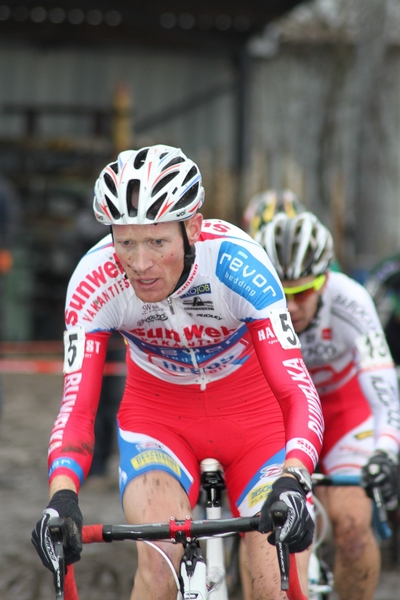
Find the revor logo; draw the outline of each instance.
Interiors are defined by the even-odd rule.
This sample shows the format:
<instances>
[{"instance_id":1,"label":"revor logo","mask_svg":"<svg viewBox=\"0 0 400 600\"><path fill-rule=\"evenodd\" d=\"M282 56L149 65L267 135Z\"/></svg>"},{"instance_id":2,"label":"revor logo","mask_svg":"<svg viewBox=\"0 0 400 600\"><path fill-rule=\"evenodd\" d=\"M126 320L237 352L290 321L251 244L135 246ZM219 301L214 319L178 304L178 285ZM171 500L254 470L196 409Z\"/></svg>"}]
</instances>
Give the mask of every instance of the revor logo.
<instances>
[{"instance_id":1,"label":"revor logo","mask_svg":"<svg viewBox=\"0 0 400 600\"><path fill-rule=\"evenodd\" d=\"M216 275L226 286L246 299L256 308L260 310L273 303L283 298L283 293L274 275L269 271L265 265L248 252L241 247L230 242L223 242L220 248L217 265Z\"/></svg>"}]
</instances>

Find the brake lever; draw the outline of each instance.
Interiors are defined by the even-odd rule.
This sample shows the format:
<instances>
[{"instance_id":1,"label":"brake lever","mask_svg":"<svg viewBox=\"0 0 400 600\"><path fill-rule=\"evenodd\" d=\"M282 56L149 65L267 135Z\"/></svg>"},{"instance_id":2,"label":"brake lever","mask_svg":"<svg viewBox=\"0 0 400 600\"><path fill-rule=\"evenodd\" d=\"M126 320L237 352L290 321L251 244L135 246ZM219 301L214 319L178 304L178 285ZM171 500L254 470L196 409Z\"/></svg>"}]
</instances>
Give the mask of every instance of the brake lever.
<instances>
[{"instance_id":1,"label":"brake lever","mask_svg":"<svg viewBox=\"0 0 400 600\"><path fill-rule=\"evenodd\" d=\"M379 487L376 486L372 488L373 502L374 503L373 510L373 516L376 530L380 538L383 540L389 539L392 535L392 531L389 525L388 521L387 512L383 499L381 491Z\"/></svg>"},{"instance_id":2,"label":"brake lever","mask_svg":"<svg viewBox=\"0 0 400 600\"><path fill-rule=\"evenodd\" d=\"M63 542L64 532L64 519L58 517L54 517L49 519L47 524L54 547L59 566L57 570L53 574L53 578L56 595L56 600L64 600L65 565Z\"/></svg>"},{"instance_id":3,"label":"brake lever","mask_svg":"<svg viewBox=\"0 0 400 600\"><path fill-rule=\"evenodd\" d=\"M280 541L281 532L286 520L288 512L288 507L283 501L279 500L273 503L271 507L271 514L273 526L273 531L275 534L275 542L280 572L281 584L281 590L289 590L289 575L290 561L288 545Z\"/></svg>"}]
</instances>

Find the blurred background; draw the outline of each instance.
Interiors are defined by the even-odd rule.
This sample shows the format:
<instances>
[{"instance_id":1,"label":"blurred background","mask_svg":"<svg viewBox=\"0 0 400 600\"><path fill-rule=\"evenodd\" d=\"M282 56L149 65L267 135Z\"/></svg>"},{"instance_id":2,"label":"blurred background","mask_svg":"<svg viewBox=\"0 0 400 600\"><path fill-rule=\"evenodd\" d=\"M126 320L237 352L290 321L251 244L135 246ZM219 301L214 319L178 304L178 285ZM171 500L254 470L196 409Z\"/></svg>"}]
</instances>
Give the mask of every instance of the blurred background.
<instances>
[{"instance_id":1,"label":"blurred background","mask_svg":"<svg viewBox=\"0 0 400 600\"><path fill-rule=\"evenodd\" d=\"M400 0L146 0L0 0L0 414L4 395L0 452L0 525L2 536L0 552L0 596L6 600L37 600L53 596L51 577L41 566L30 542L30 532L47 499L46 455L49 432L58 409L62 390L62 345L64 302L68 281L81 255L109 231L95 221L91 207L94 183L101 169L124 149L159 143L178 146L200 165L206 190L205 217L221 218L242 226L244 209L254 195L268 188L289 188L332 230L341 269L362 282L377 263L398 252L397 264L384 262L373 285L379 293L392 272L400 322ZM82 585L86 600L99 597L97 583L105 600L127 596L133 570L115 551L104 556L97 550L86 554L81 576L95 574ZM85 486L80 496L87 522L122 520L116 492L117 457L111 456L114 478L110 489ZM384 557L385 567L396 566L392 573L384 572L376 600L394 600L399 590L400 524ZM106 395L114 397L112 424L124 379L120 345L112 339Z\"/></svg>"},{"instance_id":2,"label":"blurred background","mask_svg":"<svg viewBox=\"0 0 400 600\"><path fill-rule=\"evenodd\" d=\"M254 194L267 188L290 187L334 232L338 257L344 271L360 280L377 261L400 248L400 104L400 3L396 0L205 0L188 3L180 0L136 2L129 0L59 0L13 0L0 5L0 176L0 189L6 185L16 207L11 246L13 265L2 278L3 340L62 340L65 288L80 255L106 232L91 216L92 187L100 169L123 149L157 143L176 145L201 165L206 192L205 216L220 217L240 225L244 208Z\"/></svg>"}]
</instances>

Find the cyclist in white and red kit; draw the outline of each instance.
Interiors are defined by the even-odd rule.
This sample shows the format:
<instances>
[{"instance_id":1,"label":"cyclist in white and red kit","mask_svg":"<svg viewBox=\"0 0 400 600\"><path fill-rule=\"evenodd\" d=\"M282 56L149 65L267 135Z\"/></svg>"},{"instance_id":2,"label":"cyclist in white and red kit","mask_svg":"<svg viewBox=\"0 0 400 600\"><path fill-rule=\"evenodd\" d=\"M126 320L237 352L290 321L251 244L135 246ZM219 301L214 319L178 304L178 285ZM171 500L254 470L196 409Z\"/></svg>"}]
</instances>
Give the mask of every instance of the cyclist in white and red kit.
<instances>
[{"instance_id":1,"label":"cyclist in white and red kit","mask_svg":"<svg viewBox=\"0 0 400 600\"><path fill-rule=\"evenodd\" d=\"M289 505L289 518L282 537L292 553L301 553L311 545L314 526L306 505L311 473L318 461L323 435L323 422L319 398L302 358L298 339L293 328L280 281L263 248L240 229L221 220L204 220L199 212L205 198L199 167L175 147L158 145L121 153L116 161L106 166L95 185L94 210L97 220L111 227L111 232L82 258L68 286L65 315L65 382L61 409L52 429L49 448L50 502L31 537L44 565L54 570L46 525L49 515L56 514L67 519L66 555L68 564L80 559L82 522L77 493L88 472L93 452L93 425L100 392L107 343L112 331L119 331L127 343L127 380L118 415L121 499L127 522L135 523L167 521L172 516L183 520L197 502L200 482L199 462L209 456L221 462L233 515L247 516L261 512L260 532L271 531L270 505L279 497ZM258 600L287 598L280 588L275 548L258 532L245 533L245 542L251 559L254 597ZM138 547L139 564L131 599L176 598L175 584L162 556L142 543ZM161 544L177 568L183 550L177 545ZM307 579L306 559L309 554L304 551L300 575L304 587Z\"/></svg>"},{"instance_id":2,"label":"cyclist in white and red kit","mask_svg":"<svg viewBox=\"0 0 400 600\"><path fill-rule=\"evenodd\" d=\"M329 271L334 255L333 241L330 233L311 212L304 212L292 217L280 212L254 236L266 250L281 279L293 325L300 339L303 357L320 396L325 423L325 431L319 466L326 474L361 474L364 489L337 487L326 490L325 504L332 523L335 546L335 586L341 600L373 600L380 569L380 552L371 527L371 502L367 495L372 497L374 486L380 490L387 508L396 507L396 470L400 441L400 415L396 372L372 298L364 287L344 274Z\"/></svg>"}]
</instances>

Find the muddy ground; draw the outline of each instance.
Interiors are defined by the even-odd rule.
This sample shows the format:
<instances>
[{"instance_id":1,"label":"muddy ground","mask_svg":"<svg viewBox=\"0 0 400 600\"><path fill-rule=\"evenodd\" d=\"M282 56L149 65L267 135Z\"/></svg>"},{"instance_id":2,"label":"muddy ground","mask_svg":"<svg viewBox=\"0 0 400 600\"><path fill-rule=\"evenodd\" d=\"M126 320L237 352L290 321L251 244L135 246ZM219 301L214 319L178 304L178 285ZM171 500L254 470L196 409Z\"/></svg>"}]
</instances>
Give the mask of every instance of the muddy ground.
<instances>
[{"instance_id":1,"label":"muddy ground","mask_svg":"<svg viewBox=\"0 0 400 600\"><path fill-rule=\"evenodd\" d=\"M47 501L47 471L46 456L49 433L60 403L62 382L61 375L34 375L2 374L1 379L4 392L4 404L0 427L0 600L50 600L55 598L51 574L43 568L30 541L31 529L40 516ZM121 600L129 598L135 565L135 544L127 542L118 542L111 545L97 545L85 547L83 559L76 566L76 574L81 600ZM80 503L86 523L103 522L111 523L124 522L119 500L117 485L117 456L112 456L111 475L99 488L95 481L84 485L80 494ZM390 546L384 546L384 566L376 600L397 600L400 596L400 567L394 565Z\"/></svg>"}]
</instances>

